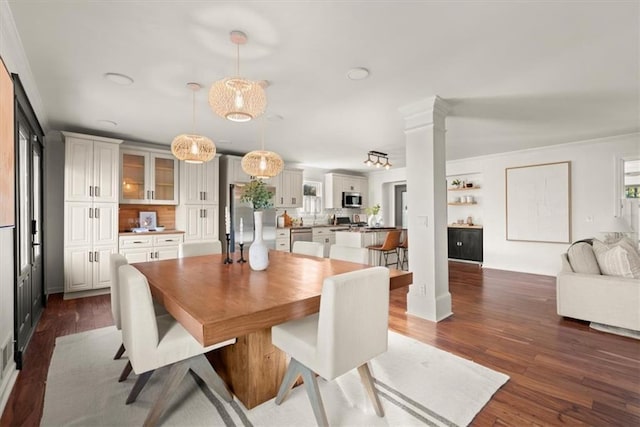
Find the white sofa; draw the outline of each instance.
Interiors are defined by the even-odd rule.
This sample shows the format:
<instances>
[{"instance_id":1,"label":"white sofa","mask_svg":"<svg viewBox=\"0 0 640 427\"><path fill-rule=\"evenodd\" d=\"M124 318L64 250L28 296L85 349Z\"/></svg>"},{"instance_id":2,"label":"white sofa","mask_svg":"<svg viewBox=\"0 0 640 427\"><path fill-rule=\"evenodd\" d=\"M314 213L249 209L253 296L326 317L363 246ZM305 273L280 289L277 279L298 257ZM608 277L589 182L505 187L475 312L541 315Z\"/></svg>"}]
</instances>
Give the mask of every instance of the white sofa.
<instances>
[{"instance_id":1,"label":"white sofa","mask_svg":"<svg viewBox=\"0 0 640 427\"><path fill-rule=\"evenodd\" d=\"M574 272L568 256L565 252L562 256L562 270L557 276L556 284L557 292L557 313L562 316L640 331L640 279L597 274L587 274Z\"/></svg>"}]
</instances>

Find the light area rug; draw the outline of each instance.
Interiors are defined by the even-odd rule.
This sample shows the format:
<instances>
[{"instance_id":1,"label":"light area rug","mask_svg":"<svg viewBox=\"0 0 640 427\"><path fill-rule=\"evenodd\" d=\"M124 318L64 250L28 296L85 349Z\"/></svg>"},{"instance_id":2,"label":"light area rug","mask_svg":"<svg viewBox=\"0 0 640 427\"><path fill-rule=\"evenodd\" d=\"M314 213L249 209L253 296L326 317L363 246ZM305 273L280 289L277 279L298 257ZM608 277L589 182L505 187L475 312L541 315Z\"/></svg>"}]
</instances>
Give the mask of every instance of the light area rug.
<instances>
[{"instance_id":1,"label":"light area rug","mask_svg":"<svg viewBox=\"0 0 640 427\"><path fill-rule=\"evenodd\" d=\"M385 412L385 418L376 417L355 370L332 381L318 380L329 423L334 426L401 426L424 425L442 426L467 425L509 378L503 374L396 333L389 332L389 351L371 361L371 367ZM161 387L168 371L165 367L155 372L134 404L125 405L125 400L135 381L133 372L127 381L118 384L117 379L127 361L126 356L117 361L112 358L121 341L120 332L114 326L57 338L48 374L41 426L125 426L142 424ZM237 399L228 404L201 382L188 374L159 423L164 426L298 426L315 425L315 419L304 387L295 387L287 399L278 407L272 399L248 411Z\"/></svg>"},{"instance_id":2,"label":"light area rug","mask_svg":"<svg viewBox=\"0 0 640 427\"><path fill-rule=\"evenodd\" d=\"M636 331L624 328L607 325L594 322L591 322L590 325L591 328L599 331L618 335L636 339L640 340L640 331Z\"/></svg>"}]
</instances>

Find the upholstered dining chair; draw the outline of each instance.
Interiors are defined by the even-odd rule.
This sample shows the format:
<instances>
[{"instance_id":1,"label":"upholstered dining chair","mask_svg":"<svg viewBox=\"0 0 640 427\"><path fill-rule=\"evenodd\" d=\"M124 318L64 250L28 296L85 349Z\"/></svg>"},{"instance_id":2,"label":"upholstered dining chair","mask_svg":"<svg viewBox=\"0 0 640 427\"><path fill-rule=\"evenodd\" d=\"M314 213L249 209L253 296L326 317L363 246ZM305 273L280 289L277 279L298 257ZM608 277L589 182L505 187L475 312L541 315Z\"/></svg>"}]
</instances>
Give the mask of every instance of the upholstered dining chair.
<instances>
[{"instance_id":1,"label":"upholstered dining chair","mask_svg":"<svg viewBox=\"0 0 640 427\"><path fill-rule=\"evenodd\" d=\"M393 230L388 232L387 233L384 242L380 245L376 245L368 246L367 249L379 252L379 258L378 265L382 265L387 266L396 264L395 265L398 269L399 262L398 247L400 243L401 230ZM388 263L388 258L389 254L395 254L396 258L395 262ZM384 265L382 259L384 255Z\"/></svg>"},{"instance_id":2,"label":"upholstered dining chair","mask_svg":"<svg viewBox=\"0 0 640 427\"><path fill-rule=\"evenodd\" d=\"M110 298L111 296L111 308L114 324L118 330L122 330L121 323L120 284L119 279L119 268L124 265L128 265L128 260L122 254L111 254L110 259L111 287ZM128 361L120 375L118 381L122 382L126 380L132 370L132 366L130 361ZM154 301L154 312L156 316L162 316L168 314L166 310L162 305L158 304ZM126 350L123 342L114 356L114 360L119 360Z\"/></svg>"},{"instance_id":3,"label":"upholstered dining chair","mask_svg":"<svg viewBox=\"0 0 640 427\"><path fill-rule=\"evenodd\" d=\"M145 426L156 424L185 375L190 371L199 377L228 402L232 402L232 396L221 379L208 362L204 354L212 350L235 343L235 339L227 340L210 346L204 347L179 323L169 315L156 317L153 308L153 304L149 286L146 277L132 266L126 265L119 268L119 278L121 285L121 312L123 341L134 371L139 376L127 399L127 405L134 402L154 370L166 366L171 366L167 379L155 402L152 406L144 423Z\"/></svg>"},{"instance_id":4,"label":"upholstered dining chair","mask_svg":"<svg viewBox=\"0 0 640 427\"><path fill-rule=\"evenodd\" d=\"M218 254L222 253L222 246L220 241L205 241L203 242L183 242L179 244L179 248L178 255L179 258L195 256L209 255L214 254Z\"/></svg>"},{"instance_id":5,"label":"upholstered dining chair","mask_svg":"<svg viewBox=\"0 0 640 427\"><path fill-rule=\"evenodd\" d=\"M118 271L121 266L128 264L127 258L120 254L110 254L110 260L111 288L110 292L111 310L113 319L117 330L121 330L120 301L120 289L118 277ZM120 359L125 350L124 344L121 344L114 357L114 361Z\"/></svg>"},{"instance_id":6,"label":"upholstered dining chair","mask_svg":"<svg viewBox=\"0 0 640 427\"><path fill-rule=\"evenodd\" d=\"M327 427L328 421L314 372L327 380L331 380L357 367L362 382L378 416L383 417L384 412L375 388L373 379L369 370L368 361L387 351L388 335L389 289L389 269L382 267L374 267L325 278L323 283L319 313L272 327L272 343L292 357L275 401L279 406L287 396L297 379L301 374L318 425Z\"/></svg>"},{"instance_id":7,"label":"upholstered dining chair","mask_svg":"<svg viewBox=\"0 0 640 427\"><path fill-rule=\"evenodd\" d=\"M369 255L367 249L363 248L351 247L333 244L330 248L329 258L334 259L357 263L364 264L368 264Z\"/></svg>"},{"instance_id":8,"label":"upholstered dining chair","mask_svg":"<svg viewBox=\"0 0 640 427\"><path fill-rule=\"evenodd\" d=\"M319 257L324 257L324 244L317 242L299 241L295 241L292 248L292 253L294 253L312 256Z\"/></svg>"}]
</instances>

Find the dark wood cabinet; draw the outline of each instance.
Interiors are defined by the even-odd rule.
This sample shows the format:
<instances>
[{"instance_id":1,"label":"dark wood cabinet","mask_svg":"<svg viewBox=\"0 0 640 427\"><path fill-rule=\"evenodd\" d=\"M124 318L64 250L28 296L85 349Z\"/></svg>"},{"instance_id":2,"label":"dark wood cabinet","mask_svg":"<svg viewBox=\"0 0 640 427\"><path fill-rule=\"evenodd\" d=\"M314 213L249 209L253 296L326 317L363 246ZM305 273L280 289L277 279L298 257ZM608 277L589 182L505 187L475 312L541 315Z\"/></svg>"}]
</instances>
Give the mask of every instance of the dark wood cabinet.
<instances>
[{"instance_id":1,"label":"dark wood cabinet","mask_svg":"<svg viewBox=\"0 0 640 427\"><path fill-rule=\"evenodd\" d=\"M483 230L480 228L456 228L452 227L448 229L448 257L452 259L458 259L479 262L483 262Z\"/></svg>"}]
</instances>

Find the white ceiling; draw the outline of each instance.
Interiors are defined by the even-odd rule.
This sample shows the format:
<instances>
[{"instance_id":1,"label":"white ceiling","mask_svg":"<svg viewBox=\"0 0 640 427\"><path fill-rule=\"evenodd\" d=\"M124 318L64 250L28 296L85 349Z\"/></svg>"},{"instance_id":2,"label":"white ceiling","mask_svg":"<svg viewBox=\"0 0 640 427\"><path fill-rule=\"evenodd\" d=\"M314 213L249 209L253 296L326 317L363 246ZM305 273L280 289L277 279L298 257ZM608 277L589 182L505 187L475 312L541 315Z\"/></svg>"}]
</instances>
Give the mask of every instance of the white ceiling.
<instances>
[{"instance_id":1,"label":"white ceiling","mask_svg":"<svg viewBox=\"0 0 640 427\"><path fill-rule=\"evenodd\" d=\"M207 2L203 1L34 1L9 2L45 112L40 120L48 129L67 130L169 145L175 135L191 131L191 94L185 83L195 81L206 87L197 94L197 131L215 140L220 152L246 152L260 147L260 122L232 123L215 116L208 105L208 89L214 81L235 73L235 46L228 40L231 29L245 30L250 42L241 48L241 74L246 78L269 81L267 116L282 115L283 120L266 120L266 148L279 152L285 160L326 169L362 169L367 150L387 151L393 164L404 165L404 136L399 107L437 94L453 107L447 119L447 159L453 159L636 132L640 131L639 2L581 1L534 2L328 1ZM136 80L131 86L119 86L102 78L106 72L124 73ZM345 73L354 66L371 69L371 77L362 81L348 81ZM106 127L98 120L115 120L117 127Z\"/></svg>"}]
</instances>

